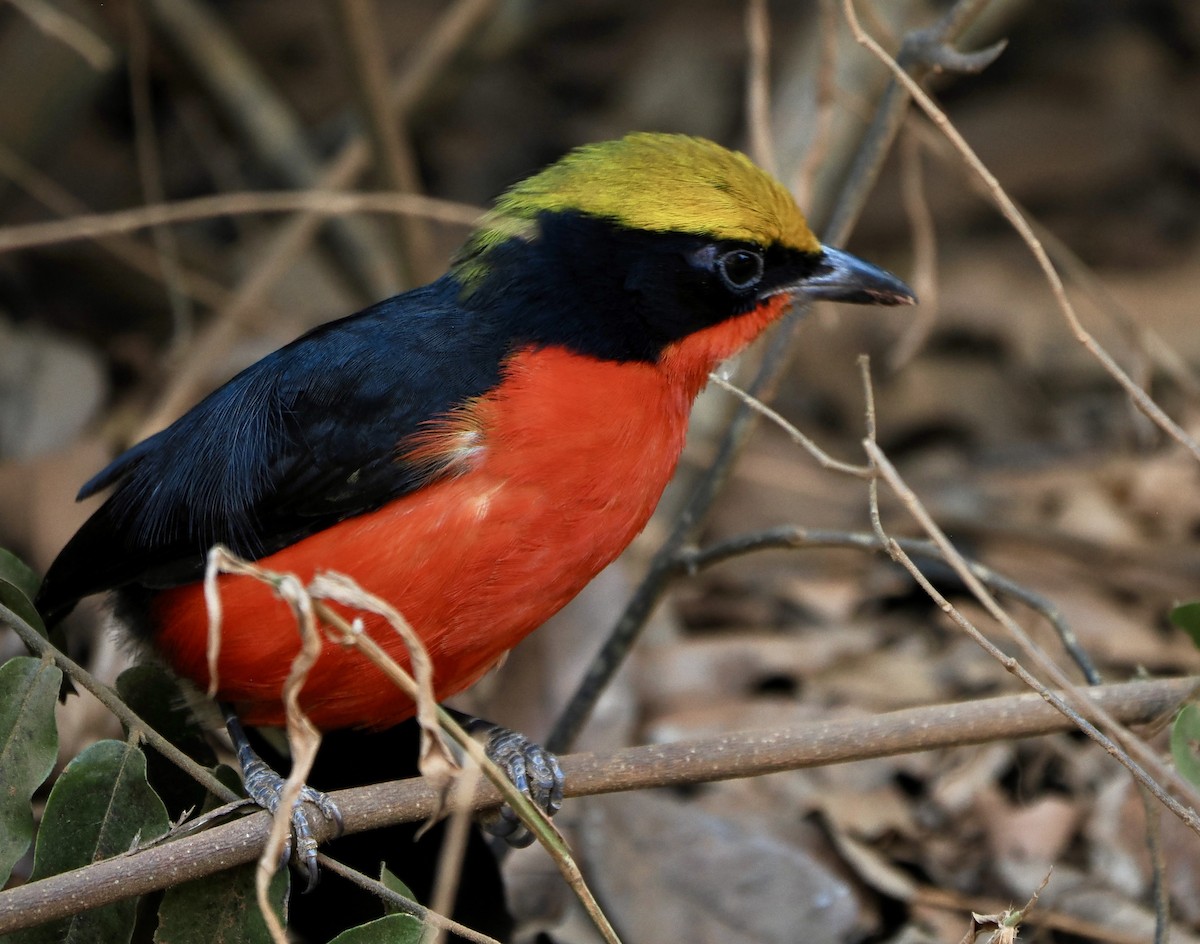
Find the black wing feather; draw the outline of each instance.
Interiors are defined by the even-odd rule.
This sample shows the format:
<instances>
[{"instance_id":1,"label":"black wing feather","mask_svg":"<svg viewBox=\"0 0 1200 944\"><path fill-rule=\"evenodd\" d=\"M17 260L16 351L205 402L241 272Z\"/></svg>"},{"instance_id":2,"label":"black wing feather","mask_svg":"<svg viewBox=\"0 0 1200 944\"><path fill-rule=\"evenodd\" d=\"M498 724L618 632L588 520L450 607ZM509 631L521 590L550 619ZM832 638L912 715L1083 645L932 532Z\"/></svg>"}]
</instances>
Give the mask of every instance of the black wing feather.
<instances>
[{"instance_id":1,"label":"black wing feather","mask_svg":"<svg viewBox=\"0 0 1200 944\"><path fill-rule=\"evenodd\" d=\"M206 549L219 541L249 559L262 557L343 519L371 510L424 485L437 470L400 461L400 445L427 421L496 386L509 343L500 320L487 320L457 304L458 283L448 277L318 328L246 369L170 426L122 454L81 489L80 499L115 484L115 491L66 546L48 572L37 603L48 620L60 619L83 596L135 583L158 588L195 580L202 574Z\"/></svg>"}]
</instances>

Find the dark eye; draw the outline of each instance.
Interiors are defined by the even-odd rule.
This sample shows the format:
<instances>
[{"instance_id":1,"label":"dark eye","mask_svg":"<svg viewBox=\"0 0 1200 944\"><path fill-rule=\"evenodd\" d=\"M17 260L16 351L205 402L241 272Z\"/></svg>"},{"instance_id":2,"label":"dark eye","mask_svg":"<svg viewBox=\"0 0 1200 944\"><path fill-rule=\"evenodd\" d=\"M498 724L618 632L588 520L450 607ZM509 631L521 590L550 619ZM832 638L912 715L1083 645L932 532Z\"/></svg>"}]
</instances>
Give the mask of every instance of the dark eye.
<instances>
[{"instance_id":1,"label":"dark eye","mask_svg":"<svg viewBox=\"0 0 1200 944\"><path fill-rule=\"evenodd\" d=\"M760 253L743 249L737 249L725 253L718 257L716 264L720 274L727 287L735 291L742 291L751 288L761 280L764 269L764 260Z\"/></svg>"}]
</instances>

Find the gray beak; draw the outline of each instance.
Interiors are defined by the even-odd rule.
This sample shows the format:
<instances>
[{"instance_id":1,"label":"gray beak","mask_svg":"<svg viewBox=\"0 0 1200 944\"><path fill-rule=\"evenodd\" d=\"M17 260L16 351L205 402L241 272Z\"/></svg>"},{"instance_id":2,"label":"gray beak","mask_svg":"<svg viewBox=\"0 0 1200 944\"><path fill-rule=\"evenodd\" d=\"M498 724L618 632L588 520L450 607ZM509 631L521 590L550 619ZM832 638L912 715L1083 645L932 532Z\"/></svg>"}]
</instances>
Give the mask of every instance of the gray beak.
<instances>
[{"instance_id":1,"label":"gray beak","mask_svg":"<svg viewBox=\"0 0 1200 944\"><path fill-rule=\"evenodd\" d=\"M816 273L787 287L798 299L819 300L831 300L852 303L886 305L913 305L917 300L913 291L902 281L890 273L845 251L831 247L822 247L821 264Z\"/></svg>"}]
</instances>

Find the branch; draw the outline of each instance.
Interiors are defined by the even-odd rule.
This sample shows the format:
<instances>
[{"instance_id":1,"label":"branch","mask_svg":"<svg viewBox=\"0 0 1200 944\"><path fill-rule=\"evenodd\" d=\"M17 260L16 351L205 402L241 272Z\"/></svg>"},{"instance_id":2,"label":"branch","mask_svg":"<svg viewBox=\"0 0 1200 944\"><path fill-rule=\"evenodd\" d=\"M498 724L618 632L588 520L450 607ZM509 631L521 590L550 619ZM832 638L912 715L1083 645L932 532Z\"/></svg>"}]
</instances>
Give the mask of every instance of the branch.
<instances>
[{"instance_id":1,"label":"branch","mask_svg":"<svg viewBox=\"0 0 1200 944\"><path fill-rule=\"evenodd\" d=\"M983 183L1001 213L1026 244L1042 272L1064 318L1077 341L1094 357L1126 393L1137 408L1165 433L1189 451L1200 463L1200 443L1165 413L1147 392L1131 378L1083 325L1067 295L1061 277L1031 226L991 172L929 95L862 28L855 14L851 0L844 0L844 8L856 40L868 49L894 73L896 81L902 83L927 116L952 144L969 168Z\"/></svg>"},{"instance_id":2,"label":"branch","mask_svg":"<svg viewBox=\"0 0 1200 944\"><path fill-rule=\"evenodd\" d=\"M7 624L32 653L42 656L49 656L68 678L88 691L127 728L149 744L164 757L186 773L213 795L229 803L245 803L244 799L218 780L211 771L203 767L160 734L124 703L111 688L99 681L88 671L59 650L17 614L0 603L0 624Z\"/></svg>"},{"instance_id":3,"label":"branch","mask_svg":"<svg viewBox=\"0 0 1200 944\"><path fill-rule=\"evenodd\" d=\"M313 212L300 212L280 225L258 254L256 266L235 286L227 303L195 338L185 357L179 357L168 386L158 397L155 409L139 428L135 441L160 430L180 415L206 388L211 365L220 361L253 318L261 318L264 303L271 290L289 271L320 229L321 218ZM450 61L493 8L496 0L456 0L443 14L393 88L392 101L397 121L403 121L442 74ZM334 191L350 188L369 165L369 146L360 136L348 141L323 169L314 189Z\"/></svg>"},{"instance_id":4,"label":"branch","mask_svg":"<svg viewBox=\"0 0 1200 944\"><path fill-rule=\"evenodd\" d=\"M341 29L343 47L356 97L372 148L376 173L391 191L417 194L421 189L416 157L410 142L401 132L402 124L395 121L389 104L387 51L383 42L386 32L379 21L378 11L373 0L340 0L331 6ZM429 233L422 221L410 217L394 220L400 269L406 288L421 284L434 276L435 260L431 258Z\"/></svg>"},{"instance_id":5,"label":"branch","mask_svg":"<svg viewBox=\"0 0 1200 944\"><path fill-rule=\"evenodd\" d=\"M768 730L732 733L694 741L629 748L605 754L577 754L561 758L568 797L668 786L681 786L900 754L1074 730L1076 726L1037 695L1022 694L970 702L909 709L863 718L824 721ZM270 814L259 812L230 823L0 893L0 935L202 877L257 858L270 830ZM421 779L412 779L338 791L330 795L343 812L346 834L427 818L437 807L441 796ZM1086 692L1096 703L1126 724L1148 723L1173 710L1200 689L1200 676L1097 687ZM470 802L472 810L495 806L500 795L492 785L481 783Z\"/></svg>"},{"instance_id":6,"label":"branch","mask_svg":"<svg viewBox=\"0 0 1200 944\"><path fill-rule=\"evenodd\" d=\"M1051 691L1015 658L1005 653L985 636L934 587L898 544L887 536L880 519L876 480L871 483L871 516L873 526L895 560L906 568L931 599L986 652L1063 714L1130 771L1132 775L1194 832L1200 835L1200 813L1176 800L1158 780L1172 785L1192 803L1200 808L1200 795L1196 788L1162 762L1143 742L1128 735L1117 720L1110 715L1083 690L1073 686L1065 674L1032 640L1024 630L996 602L920 503L872 438L868 438L863 444L881 476L923 528L940 547L948 562L977 600L997 622L1001 624L1034 665L1061 687L1061 692Z\"/></svg>"},{"instance_id":7,"label":"branch","mask_svg":"<svg viewBox=\"0 0 1200 944\"><path fill-rule=\"evenodd\" d=\"M140 7L134 3L127 8L128 34L127 55L135 156L143 201L147 204L163 203L167 200L160 149L160 135L152 99L149 37ZM160 224L151 228L151 238L157 258L157 269L165 292L171 319L170 348L180 348L192 334L194 314L189 297L183 287L183 266L178 239L170 226Z\"/></svg>"},{"instance_id":8,"label":"branch","mask_svg":"<svg viewBox=\"0 0 1200 944\"><path fill-rule=\"evenodd\" d=\"M749 76L746 86L746 106L750 152L755 163L774 176L779 174L776 148L774 144L770 118L770 28L766 0L751 0L746 7L746 32L749 48Z\"/></svg>"},{"instance_id":9,"label":"branch","mask_svg":"<svg viewBox=\"0 0 1200 944\"><path fill-rule=\"evenodd\" d=\"M10 4L33 23L43 33L71 49L93 69L99 72L106 72L114 66L117 56L110 43L83 21L64 12L46 0L9 0Z\"/></svg>"},{"instance_id":10,"label":"branch","mask_svg":"<svg viewBox=\"0 0 1200 944\"><path fill-rule=\"evenodd\" d=\"M465 226L477 224L482 211L470 205L414 194L387 192L369 192L351 193L327 190L255 191L219 194L110 212L78 216L68 219L11 226L0 229L0 253L87 239L94 239L170 223L188 222L238 214L291 213L300 211L317 216L337 216L362 212L412 215Z\"/></svg>"},{"instance_id":11,"label":"branch","mask_svg":"<svg viewBox=\"0 0 1200 944\"><path fill-rule=\"evenodd\" d=\"M0 175L6 177L27 195L59 217L92 215L94 210L0 141ZM156 282L162 281L157 253L148 245L131 237L116 235L99 239L95 242L98 247L136 272ZM181 286L193 300L214 308L222 306L229 300L229 293L220 282L194 269L183 269Z\"/></svg>"},{"instance_id":12,"label":"branch","mask_svg":"<svg viewBox=\"0 0 1200 944\"><path fill-rule=\"evenodd\" d=\"M704 548L684 548L676 558L681 571L691 574L735 557L762 550L778 549L847 548L888 552L889 548L879 536L872 533L835 531L791 525L781 525L759 531L735 536ZM985 585L1020 601L1043 616L1053 627L1064 647L1079 667L1088 683L1094 686L1102 681L1100 674L1058 607L1050 600L977 561L964 558L971 572ZM893 540L904 552L930 557L948 564L952 563L934 541L902 538Z\"/></svg>"},{"instance_id":13,"label":"branch","mask_svg":"<svg viewBox=\"0 0 1200 944\"><path fill-rule=\"evenodd\" d=\"M874 118L859 148L841 189L842 194L824 234L834 246L844 242L852 230L906 115L911 88L893 79L885 89ZM953 51L950 46L982 13L991 0L960 0L931 27L911 31L904 40L900 55L900 67L917 82L933 69L942 67L940 60Z\"/></svg>"},{"instance_id":14,"label":"branch","mask_svg":"<svg viewBox=\"0 0 1200 944\"><path fill-rule=\"evenodd\" d=\"M322 156L311 132L291 102L231 27L221 6L199 0L143 0L138 4L168 46L173 66L178 64L188 71L224 122L231 127L253 159L270 173L273 182L289 188L321 188ZM356 220L335 220L327 234L342 268L365 295L373 298L394 294L399 284L388 257L381 249L374 229Z\"/></svg>"}]
</instances>

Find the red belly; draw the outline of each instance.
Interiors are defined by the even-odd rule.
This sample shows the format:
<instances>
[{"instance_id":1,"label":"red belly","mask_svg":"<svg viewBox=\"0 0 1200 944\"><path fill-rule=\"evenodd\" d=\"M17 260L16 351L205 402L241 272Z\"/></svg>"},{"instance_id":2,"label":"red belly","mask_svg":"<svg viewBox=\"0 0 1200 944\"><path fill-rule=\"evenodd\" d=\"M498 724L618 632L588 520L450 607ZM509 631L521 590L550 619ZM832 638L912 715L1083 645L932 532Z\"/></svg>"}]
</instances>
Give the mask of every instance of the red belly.
<instances>
[{"instance_id":1,"label":"red belly","mask_svg":"<svg viewBox=\"0 0 1200 944\"><path fill-rule=\"evenodd\" d=\"M680 390L651 365L605 364L551 349L516 357L502 385L425 451L451 457L452 475L373 512L340 523L259 561L263 566L308 580L319 570L340 571L397 607L422 637L434 663L437 698L445 698L471 685L519 640L560 609L625 548L649 518L675 466L682 445L693 391ZM248 577L220 577L223 615L217 698L234 704L248 724L283 724L281 688L299 648L299 631L288 607L267 587ZM413 715L413 704L359 653L327 641L302 691L301 703L318 727L388 726ZM200 585L189 585L160 593L152 610L157 645L176 671L206 688L207 617ZM403 645L381 618L365 616L365 630L405 667L409 663Z\"/></svg>"},{"instance_id":2,"label":"red belly","mask_svg":"<svg viewBox=\"0 0 1200 944\"><path fill-rule=\"evenodd\" d=\"M788 299L777 295L749 313L692 334L665 349L657 364L602 362L557 349L527 350L510 359L501 385L431 430L409 455L444 466L450 475L370 514L350 519L261 560L263 566L308 580L319 570L343 572L399 609L424 640L434 661L436 696L443 699L469 686L524 636L556 612L628 545L650 516L675 467L684 442L691 405L713 365L741 349L781 313ZM299 633L289 609L268 588L248 577L220 577L224 609L217 698L233 703L249 724L283 724L281 689L299 649ZM415 707L360 654L327 642L302 691L301 703L319 728L385 727L411 716ZM207 618L201 586L190 585L160 593L152 608L156 643L177 672L207 688ZM381 619L366 616L365 630L404 666L408 661L403 645Z\"/></svg>"}]
</instances>

